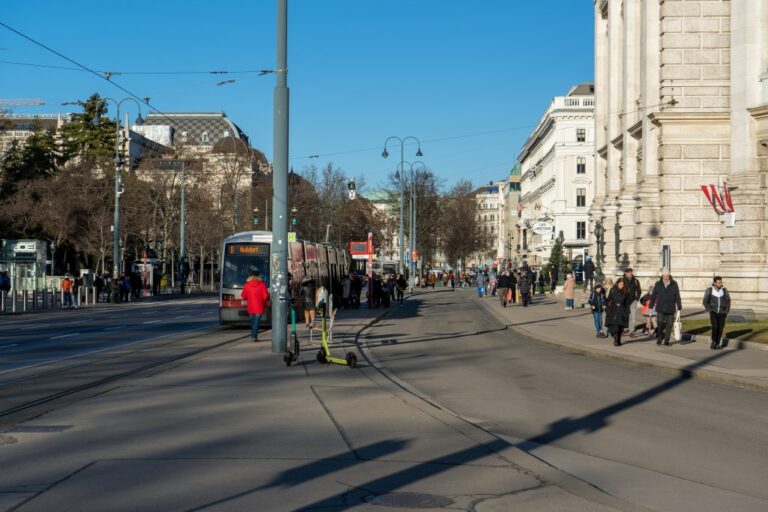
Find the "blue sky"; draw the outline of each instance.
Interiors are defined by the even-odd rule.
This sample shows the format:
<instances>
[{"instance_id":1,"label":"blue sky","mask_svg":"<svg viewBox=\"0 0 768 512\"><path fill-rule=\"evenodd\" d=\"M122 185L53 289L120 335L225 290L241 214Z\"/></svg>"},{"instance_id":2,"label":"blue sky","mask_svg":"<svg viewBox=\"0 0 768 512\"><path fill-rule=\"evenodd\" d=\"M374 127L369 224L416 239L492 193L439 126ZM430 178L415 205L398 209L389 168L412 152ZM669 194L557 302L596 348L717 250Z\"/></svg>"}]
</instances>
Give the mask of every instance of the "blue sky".
<instances>
[{"instance_id":1,"label":"blue sky","mask_svg":"<svg viewBox=\"0 0 768 512\"><path fill-rule=\"evenodd\" d=\"M351 175L365 177L369 188L378 184L395 169L398 150L390 146L390 159L381 158L381 148L388 135L415 135L422 141L423 161L449 185L466 176L476 185L505 176L552 96L564 94L572 84L593 80L593 2L585 0L524 1L520 0L289 0L289 86L291 90L291 162L297 171L308 164L325 165L329 160ZM93 69L133 71L225 70L273 69L275 60L275 0L167 0L119 2L99 0L5 2L0 20ZM126 75L112 78L141 97L148 96L160 111L223 111L249 135L252 143L272 158L272 95L275 76L239 75ZM14 109L18 112L57 112L61 102L84 98L93 92L119 98L125 94L108 83L84 72L25 67L0 63L0 98L43 98L47 106ZM62 66L71 64L0 27L0 60ZM416 160L414 147L406 147L406 160ZM237 82L217 87L216 82L233 78Z\"/></svg>"}]
</instances>

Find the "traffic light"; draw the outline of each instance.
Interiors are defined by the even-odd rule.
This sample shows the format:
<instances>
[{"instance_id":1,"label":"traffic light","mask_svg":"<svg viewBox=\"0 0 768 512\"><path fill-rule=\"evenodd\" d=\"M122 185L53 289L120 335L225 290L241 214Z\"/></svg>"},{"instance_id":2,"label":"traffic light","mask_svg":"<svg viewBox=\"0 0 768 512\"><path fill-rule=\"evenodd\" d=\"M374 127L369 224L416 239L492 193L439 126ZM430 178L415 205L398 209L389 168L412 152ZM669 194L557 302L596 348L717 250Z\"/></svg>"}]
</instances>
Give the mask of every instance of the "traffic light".
<instances>
[{"instance_id":1,"label":"traffic light","mask_svg":"<svg viewBox=\"0 0 768 512\"><path fill-rule=\"evenodd\" d=\"M255 226L259 224L259 220L258 213L259 215L259 210L257 207L253 209L253 225Z\"/></svg>"},{"instance_id":2,"label":"traffic light","mask_svg":"<svg viewBox=\"0 0 768 512\"><path fill-rule=\"evenodd\" d=\"M298 210L296 207L292 207L291 210L291 226L294 227L297 225L297 216Z\"/></svg>"}]
</instances>

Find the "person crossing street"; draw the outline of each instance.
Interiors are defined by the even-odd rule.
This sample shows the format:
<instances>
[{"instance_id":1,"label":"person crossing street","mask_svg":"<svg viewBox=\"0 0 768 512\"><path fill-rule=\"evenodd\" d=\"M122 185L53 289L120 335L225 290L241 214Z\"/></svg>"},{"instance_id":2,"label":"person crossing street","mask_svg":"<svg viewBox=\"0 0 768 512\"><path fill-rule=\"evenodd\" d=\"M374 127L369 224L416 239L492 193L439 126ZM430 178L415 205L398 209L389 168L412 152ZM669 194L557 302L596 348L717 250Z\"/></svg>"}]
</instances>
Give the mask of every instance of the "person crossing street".
<instances>
[{"instance_id":1,"label":"person crossing street","mask_svg":"<svg viewBox=\"0 0 768 512\"><path fill-rule=\"evenodd\" d=\"M662 345L669 346L671 334L676 313L682 310L681 298L679 288L677 282L672 278L669 270L665 268L662 272L662 277L655 285L652 294L650 308L656 307L657 316L657 345Z\"/></svg>"}]
</instances>

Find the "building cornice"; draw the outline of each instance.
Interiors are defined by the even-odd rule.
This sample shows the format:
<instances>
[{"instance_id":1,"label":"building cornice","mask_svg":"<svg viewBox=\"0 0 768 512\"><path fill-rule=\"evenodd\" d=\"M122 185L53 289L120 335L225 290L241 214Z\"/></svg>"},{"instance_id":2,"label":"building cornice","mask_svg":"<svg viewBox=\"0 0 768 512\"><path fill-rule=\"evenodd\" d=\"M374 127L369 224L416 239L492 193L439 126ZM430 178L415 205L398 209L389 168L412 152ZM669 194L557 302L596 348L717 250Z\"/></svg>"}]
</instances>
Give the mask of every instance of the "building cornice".
<instances>
[{"instance_id":1,"label":"building cornice","mask_svg":"<svg viewBox=\"0 0 768 512\"><path fill-rule=\"evenodd\" d=\"M624 134L623 133L611 140L611 145L613 145L616 149L621 150L623 147L624 138Z\"/></svg>"},{"instance_id":2,"label":"building cornice","mask_svg":"<svg viewBox=\"0 0 768 512\"><path fill-rule=\"evenodd\" d=\"M768 119L768 104L760 106L747 109L755 120Z\"/></svg>"},{"instance_id":3,"label":"building cornice","mask_svg":"<svg viewBox=\"0 0 768 512\"><path fill-rule=\"evenodd\" d=\"M607 156L608 148L607 144L606 146L605 144L604 146L596 150L596 153L600 156L604 158Z\"/></svg>"},{"instance_id":4,"label":"building cornice","mask_svg":"<svg viewBox=\"0 0 768 512\"><path fill-rule=\"evenodd\" d=\"M628 128L627 131L633 138L638 139L638 140L642 138L642 120L641 120L636 123Z\"/></svg>"},{"instance_id":5,"label":"building cornice","mask_svg":"<svg viewBox=\"0 0 768 512\"><path fill-rule=\"evenodd\" d=\"M715 123L726 123L730 121L730 113L726 112L655 112L648 115L649 120L658 126L665 124L698 124L705 125Z\"/></svg>"}]
</instances>

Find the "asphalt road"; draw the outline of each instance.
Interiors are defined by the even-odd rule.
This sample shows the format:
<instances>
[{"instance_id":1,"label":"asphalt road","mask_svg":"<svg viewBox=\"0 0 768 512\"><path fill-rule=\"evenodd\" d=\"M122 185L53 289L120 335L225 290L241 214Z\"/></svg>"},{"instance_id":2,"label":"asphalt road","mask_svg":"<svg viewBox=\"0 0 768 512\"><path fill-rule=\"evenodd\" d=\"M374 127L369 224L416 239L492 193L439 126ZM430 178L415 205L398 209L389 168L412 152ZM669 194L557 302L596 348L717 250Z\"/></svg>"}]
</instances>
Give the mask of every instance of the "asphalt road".
<instances>
[{"instance_id":1,"label":"asphalt road","mask_svg":"<svg viewBox=\"0 0 768 512\"><path fill-rule=\"evenodd\" d=\"M21 317L0 317L0 382L18 373L68 360L162 337L196 330L218 324L216 297L192 297L188 299L162 301L127 303L32 314Z\"/></svg>"},{"instance_id":2,"label":"asphalt road","mask_svg":"<svg viewBox=\"0 0 768 512\"><path fill-rule=\"evenodd\" d=\"M382 367L440 404L557 467L627 501L658 510L768 511L768 393L699 381L638 366L584 356L527 339L506 328L471 299L471 290L439 290L416 295L370 330L363 340Z\"/></svg>"}]
</instances>

